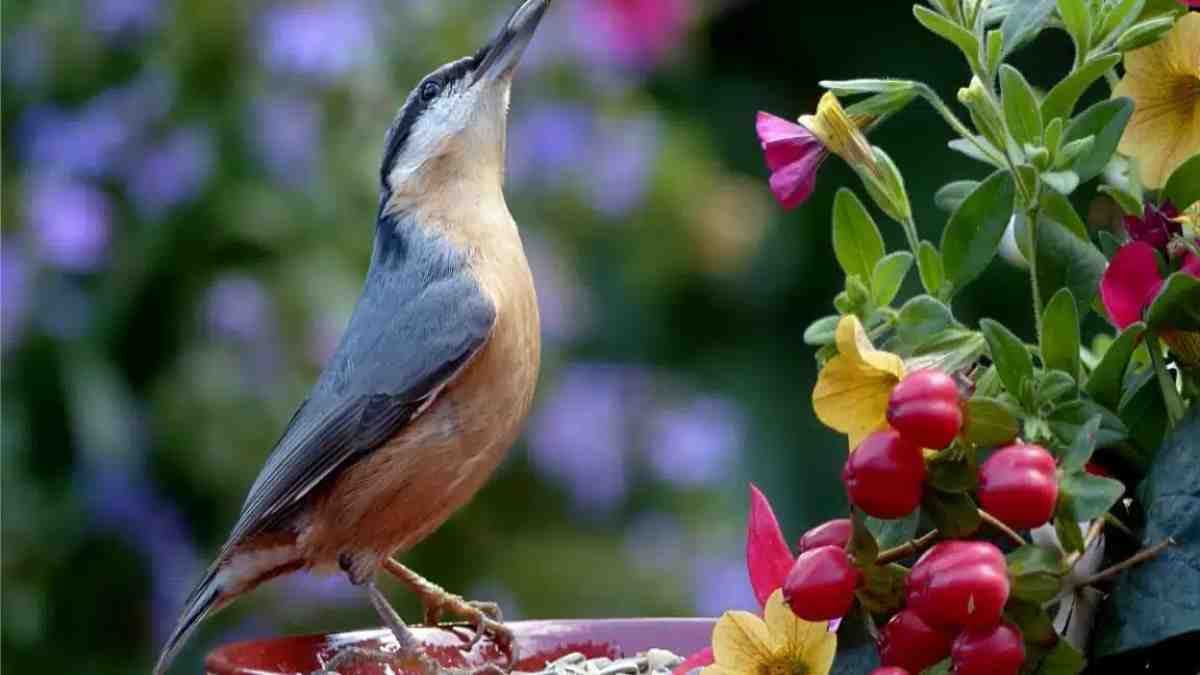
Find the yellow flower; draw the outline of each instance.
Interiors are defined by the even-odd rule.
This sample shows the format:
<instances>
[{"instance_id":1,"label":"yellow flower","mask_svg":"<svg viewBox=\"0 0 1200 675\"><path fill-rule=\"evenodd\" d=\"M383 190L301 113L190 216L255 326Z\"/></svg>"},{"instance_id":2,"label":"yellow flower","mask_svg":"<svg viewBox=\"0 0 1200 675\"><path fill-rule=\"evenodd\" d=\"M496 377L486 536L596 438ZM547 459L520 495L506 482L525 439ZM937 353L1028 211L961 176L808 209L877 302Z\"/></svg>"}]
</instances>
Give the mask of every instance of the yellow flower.
<instances>
[{"instance_id":1,"label":"yellow flower","mask_svg":"<svg viewBox=\"0 0 1200 675\"><path fill-rule=\"evenodd\" d=\"M1175 168L1200 151L1200 14L1188 13L1181 18L1162 40L1125 54L1125 75L1114 90L1114 96L1128 96L1134 100L1135 110L1117 149L1138 161L1143 184L1149 188L1161 188Z\"/></svg>"},{"instance_id":2,"label":"yellow flower","mask_svg":"<svg viewBox=\"0 0 1200 675\"><path fill-rule=\"evenodd\" d=\"M813 393L813 404L816 415L826 425L849 436L850 450L856 448L863 438L885 425L888 399L892 390L904 376L904 366L900 356L874 348L858 318L848 314L839 321L836 331L836 342L839 354L827 362L820 372Z\"/></svg>"},{"instance_id":3,"label":"yellow flower","mask_svg":"<svg viewBox=\"0 0 1200 675\"><path fill-rule=\"evenodd\" d=\"M874 171L876 166L875 154L861 129L873 120L867 116L850 116L832 92L826 92L819 101L815 115L804 115L799 118L798 122L815 135L828 150L846 161L853 166L865 166Z\"/></svg>"},{"instance_id":4,"label":"yellow flower","mask_svg":"<svg viewBox=\"0 0 1200 675\"><path fill-rule=\"evenodd\" d=\"M702 669L701 675L827 675L832 667L837 645L836 634L828 630L828 622L809 622L799 619L784 603L781 590L777 590L770 597L764 611L765 620L746 611L729 611L724 613L714 629L712 642L715 664Z\"/></svg>"}]
</instances>

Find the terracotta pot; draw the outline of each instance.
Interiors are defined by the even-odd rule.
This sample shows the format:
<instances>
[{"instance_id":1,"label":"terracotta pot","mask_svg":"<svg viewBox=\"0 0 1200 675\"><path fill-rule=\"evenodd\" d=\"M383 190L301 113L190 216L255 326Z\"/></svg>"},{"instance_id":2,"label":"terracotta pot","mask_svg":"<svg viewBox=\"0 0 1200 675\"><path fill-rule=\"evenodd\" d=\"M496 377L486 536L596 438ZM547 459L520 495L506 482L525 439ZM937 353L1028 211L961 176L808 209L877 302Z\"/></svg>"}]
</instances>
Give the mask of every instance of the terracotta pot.
<instances>
[{"instance_id":1,"label":"terracotta pot","mask_svg":"<svg viewBox=\"0 0 1200 675\"><path fill-rule=\"evenodd\" d=\"M517 657L516 669L534 671L541 669L545 663L572 652L581 652L589 658L602 657L617 658L656 648L667 649L684 657L709 645L715 619L672 619L630 619L521 621L507 624L516 635ZM217 649L206 659L206 672L215 675L289 675L317 671L321 662L349 646L373 650L395 648L391 634L384 630L367 630L339 634L284 637L235 643ZM474 633L468 628L418 628L413 631L427 647L427 652L445 667L475 670L489 664L504 665L504 658L496 646L486 639L471 647L466 644ZM338 670L343 675L372 675L406 671L388 670L385 665L366 659L357 659Z\"/></svg>"}]
</instances>

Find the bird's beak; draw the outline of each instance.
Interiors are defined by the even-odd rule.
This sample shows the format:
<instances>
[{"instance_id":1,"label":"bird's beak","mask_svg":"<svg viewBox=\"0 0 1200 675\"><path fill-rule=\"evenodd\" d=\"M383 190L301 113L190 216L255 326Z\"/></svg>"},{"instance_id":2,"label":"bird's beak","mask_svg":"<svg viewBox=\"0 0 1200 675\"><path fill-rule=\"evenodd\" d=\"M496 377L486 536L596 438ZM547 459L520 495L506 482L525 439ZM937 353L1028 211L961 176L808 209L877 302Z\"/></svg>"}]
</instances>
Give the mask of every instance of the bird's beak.
<instances>
[{"instance_id":1,"label":"bird's beak","mask_svg":"<svg viewBox=\"0 0 1200 675\"><path fill-rule=\"evenodd\" d=\"M475 71L475 82L492 81L507 78L511 76L549 6L553 0L525 0L512 14L496 36L491 42L484 58Z\"/></svg>"}]
</instances>

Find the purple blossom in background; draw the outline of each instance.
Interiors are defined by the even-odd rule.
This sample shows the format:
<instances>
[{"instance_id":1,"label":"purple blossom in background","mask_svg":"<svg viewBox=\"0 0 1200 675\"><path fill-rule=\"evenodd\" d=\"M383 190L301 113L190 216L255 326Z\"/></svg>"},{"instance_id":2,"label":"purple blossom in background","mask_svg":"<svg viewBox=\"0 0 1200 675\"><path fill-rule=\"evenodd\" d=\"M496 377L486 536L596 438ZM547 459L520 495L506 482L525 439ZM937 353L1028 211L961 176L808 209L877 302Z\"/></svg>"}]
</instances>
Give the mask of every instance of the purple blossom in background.
<instances>
[{"instance_id":1,"label":"purple blossom in background","mask_svg":"<svg viewBox=\"0 0 1200 675\"><path fill-rule=\"evenodd\" d=\"M265 66L276 73L310 79L323 83L330 83L367 62L374 52L374 36L372 28L375 18L364 2L357 0L311 0L301 3L276 4L261 15L256 38L261 45L260 57Z\"/></svg>"},{"instance_id":2,"label":"purple blossom in background","mask_svg":"<svg viewBox=\"0 0 1200 675\"><path fill-rule=\"evenodd\" d=\"M0 344L5 350L19 342L27 322L31 301L31 270L27 259L19 243L11 236L0 241Z\"/></svg>"},{"instance_id":3,"label":"purple blossom in background","mask_svg":"<svg viewBox=\"0 0 1200 675\"><path fill-rule=\"evenodd\" d=\"M58 175L33 178L28 186L27 213L35 250L39 258L48 264L70 272L90 272L100 267L108 259L111 234L112 208L108 196L88 183Z\"/></svg>"},{"instance_id":4,"label":"purple blossom in background","mask_svg":"<svg viewBox=\"0 0 1200 675\"><path fill-rule=\"evenodd\" d=\"M628 561L634 566L644 570L655 571L675 571L688 557L687 538L679 519L672 515L659 512L640 513L627 529L623 537L623 550Z\"/></svg>"},{"instance_id":5,"label":"purple blossom in background","mask_svg":"<svg viewBox=\"0 0 1200 675\"><path fill-rule=\"evenodd\" d=\"M215 159L212 136L208 129L201 127L190 127L176 130L161 142L148 150L133 165L129 173L129 190L137 209L144 217L159 218L172 208L196 198L212 175Z\"/></svg>"},{"instance_id":6,"label":"purple blossom in background","mask_svg":"<svg viewBox=\"0 0 1200 675\"><path fill-rule=\"evenodd\" d=\"M558 184L565 179L575 177L585 170L595 121L590 110L580 105L561 103L539 103L530 108L516 111L510 129L508 173L515 185L544 184Z\"/></svg>"},{"instance_id":7,"label":"purple blossom in background","mask_svg":"<svg viewBox=\"0 0 1200 675\"><path fill-rule=\"evenodd\" d=\"M535 282L543 337L550 343L561 343L571 340L587 329L590 317L589 304L582 288L576 283L568 266L571 261L556 251L552 242L535 234L523 235L524 246Z\"/></svg>"},{"instance_id":8,"label":"purple blossom in background","mask_svg":"<svg viewBox=\"0 0 1200 675\"><path fill-rule=\"evenodd\" d=\"M750 584L744 559L740 556L700 555L692 559L691 576L692 595L696 612L701 616L719 616L727 610L736 609L749 610L757 613L760 609ZM737 550L737 546L731 546L730 550Z\"/></svg>"},{"instance_id":9,"label":"purple blossom in background","mask_svg":"<svg viewBox=\"0 0 1200 675\"><path fill-rule=\"evenodd\" d=\"M270 315L271 309L271 299L261 283L249 277L231 274L217 280L208 290L205 301L205 322L210 332L217 337L234 341L251 342L264 338L272 331Z\"/></svg>"},{"instance_id":10,"label":"purple blossom in background","mask_svg":"<svg viewBox=\"0 0 1200 675\"><path fill-rule=\"evenodd\" d=\"M102 92L78 110L69 111L51 106L35 107L24 114L20 122L17 137L26 164L48 173L63 173L94 177L106 176L122 167L137 136L164 116L172 104L174 92L174 81L158 71L141 76L125 85Z\"/></svg>"},{"instance_id":11,"label":"purple blossom in background","mask_svg":"<svg viewBox=\"0 0 1200 675\"><path fill-rule=\"evenodd\" d=\"M563 373L557 386L535 414L531 424L529 442L532 463L539 472L568 489L573 507L587 515L606 514L621 505L629 489L626 449L631 431L631 416L640 409L648 384L648 374L632 367L603 364L572 365Z\"/></svg>"},{"instance_id":12,"label":"purple blossom in background","mask_svg":"<svg viewBox=\"0 0 1200 675\"><path fill-rule=\"evenodd\" d=\"M601 125L596 134L593 150L589 155L594 163L589 184L593 207L606 217L615 218L625 215L641 204L648 188L648 183L658 151L658 126L656 120L648 116L638 118L608 122Z\"/></svg>"},{"instance_id":13,"label":"purple blossom in background","mask_svg":"<svg viewBox=\"0 0 1200 675\"><path fill-rule=\"evenodd\" d=\"M150 602L156 642L161 642L181 611L185 592L197 579L201 569L199 558L186 523L176 506L157 492L139 467L127 465L117 462L92 459L84 462L76 480L76 487L87 512L97 527L117 535L146 557L151 576Z\"/></svg>"},{"instance_id":14,"label":"purple blossom in background","mask_svg":"<svg viewBox=\"0 0 1200 675\"><path fill-rule=\"evenodd\" d=\"M683 406L672 408L657 414L651 423L651 431L646 451L650 466L656 477L680 486L695 486L716 484L725 480L736 466L743 445L744 423L740 410L731 402L717 397L700 397Z\"/></svg>"},{"instance_id":15,"label":"purple blossom in background","mask_svg":"<svg viewBox=\"0 0 1200 675\"><path fill-rule=\"evenodd\" d=\"M651 70L662 62L684 39L693 10L691 0L581 0L570 5L574 41L583 56L597 65L610 65L641 71Z\"/></svg>"},{"instance_id":16,"label":"purple blossom in background","mask_svg":"<svg viewBox=\"0 0 1200 675\"><path fill-rule=\"evenodd\" d=\"M119 44L123 40L148 34L159 26L163 17L163 10L160 0L87 0L87 15L94 29Z\"/></svg>"},{"instance_id":17,"label":"purple blossom in background","mask_svg":"<svg viewBox=\"0 0 1200 675\"><path fill-rule=\"evenodd\" d=\"M301 187L314 177L318 163L322 120L321 109L313 99L301 96L285 95L271 95L257 99L253 104L248 125L247 134L257 157L277 180L292 187Z\"/></svg>"}]
</instances>

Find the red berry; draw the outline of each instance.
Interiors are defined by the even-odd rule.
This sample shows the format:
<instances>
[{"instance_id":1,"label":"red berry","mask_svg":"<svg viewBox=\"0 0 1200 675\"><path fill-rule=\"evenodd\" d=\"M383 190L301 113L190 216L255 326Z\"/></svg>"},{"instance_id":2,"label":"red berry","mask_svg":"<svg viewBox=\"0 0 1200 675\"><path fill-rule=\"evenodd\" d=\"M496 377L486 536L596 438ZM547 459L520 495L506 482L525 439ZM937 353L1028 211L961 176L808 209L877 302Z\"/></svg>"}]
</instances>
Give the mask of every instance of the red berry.
<instances>
[{"instance_id":1,"label":"red berry","mask_svg":"<svg viewBox=\"0 0 1200 675\"><path fill-rule=\"evenodd\" d=\"M932 627L947 630L963 628L989 628L999 622L1003 608L1008 598L1010 587L1004 556L998 548L990 543L971 541L947 541L935 545L920 558L910 572L907 581L907 607Z\"/></svg>"},{"instance_id":2,"label":"red berry","mask_svg":"<svg viewBox=\"0 0 1200 675\"><path fill-rule=\"evenodd\" d=\"M879 645L880 659L883 665L901 667L917 674L949 656L953 635L931 627L912 611L906 609L896 613L883 629Z\"/></svg>"},{"instance_id":3,"label":"red berry","mask_svg":"<svg viewBox=\"0 0 1200 675\"><path fill-rule=\"evenodd\" d=\"M982 507L991 514L1014 529L1031 529L1046 523L1053 516L1058 495L1058 485L1055 460L1045 449L1037 445L1015 444L998 450L982 464L979 470L978 496Z\"/></svg>"},{"instance_id":4,"label":"red berry","mask_svg":"<svg viewBox=\"0 0 1200 675\"><path fill-rule=\"evenodd\" d=\"M1010 623L1005 622L990 628L963 630L954 641L951 650L954 675L1016 675L1023 664L1025 656L1023 640L1020 631Z\"/></svg>"},{"instance_id":5,"label":"red berry","mask_svg":"<svg viewBox=\"0 0 1200 675\"><path fill-rule=\"evenodd\" d=\"M877 668L871 671L871 675L910 675L910 671L900 667L890 666Z\"/></svg>"},{"instance_id":6,"label":"red berry","mask_svg":"<svg viewBox=\"0 0 1200 675\"><path fill-rule=\"evenodd\" d=\"M1095 462L1090 461L1085 464L1084 469L1088 473L1103 477L1113 477L1113 474L1106 468L1102 465Z\"/></svg>"},{"instance_id":7,"label":"red berry","mask_svg":"<svg viewBox=\"0 0 1200 675\"><path fill-rule=\"evenodd\" d=\"M824 546L836 546L843 549L851 538L853 526L849 518L840 518L828 521L807 531L800 539L797 545L799 553Z\"/></svg>"},{"instance_id":8,"label":"red berry","mask_svg":"<svg viewBox=\"0 0 1200 675\"><path fill-rule=\"evenodd\" d=\"M855 590L861 579L861 573L852 563L844 549L836 546L825 546L807 551L798 557L785 580L783 587L784 600L797 616L808 621L826 621L844 616L853 604Z\"/></svg>"},{"instance_id":9,"label":"red berry","mask_svg":"<svg viewBox=\"0 0 1200 675\"><path fill-rule=\"evenodd\" d=\"M937 449L945 448L953 442L963 426L963 412L958 388L953 378L941 371L933 369L917 370L906 376L891 392L887 412L887 421L909 441L922 447Z\"/></svg>"},{"instance_id":10,"label":"red berry","mask_svg":"<svg viewBox=\"0 0 1200 675\"><path fill-rule=\"evenodd\" d=\"M881 518L898 518L908 515L919 505L922 497L926 469L921 448L903 438L896 430L889 430L872 433L849 456L842 472L842 478L851 502L870 515Z\"/></svg>"}]
</instances>

